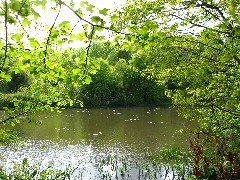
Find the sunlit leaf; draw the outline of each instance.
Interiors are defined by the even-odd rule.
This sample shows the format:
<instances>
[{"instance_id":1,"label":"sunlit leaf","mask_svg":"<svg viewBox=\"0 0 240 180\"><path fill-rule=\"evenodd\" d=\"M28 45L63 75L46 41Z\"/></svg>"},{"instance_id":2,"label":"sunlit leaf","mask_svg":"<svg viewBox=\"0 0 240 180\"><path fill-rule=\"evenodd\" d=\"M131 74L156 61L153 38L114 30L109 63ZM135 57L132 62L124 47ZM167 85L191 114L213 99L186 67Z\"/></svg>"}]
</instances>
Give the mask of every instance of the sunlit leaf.
<instances>
[{"instance_id":1,"label":"sunlit leaf","mask_svg":"<svg viewBox=\"0 0 240 180\"><path fill-rule=\"evenodd\" d=\"M14 127L15 125L15 123L13 122L11 122L11 126Z\"/></svg>"},{"instance_id":2,"label":"sunlit leaf","mask_svg":"<svg viewBox=\"0 0 240 180\"><path fill-rule=\"evenodd\" d=\"M83 7L84 7L90 3L87 1L80 1L80 6Z\"/></svg>"},{"instance_id":3,"label":"sunlit leaf","mask_svg":"<svg viewBox=\"0 0 240 180\"><path fill-rule=\"evenodd\" d=\"M111 9L103 8L105 9L99 10L99 13L105 16L107 16L107 12Z\"/></svg>"},{"instance_id":4,"label":"sunlit leaf","mask_svg":"<svg viewBox=\"0 0 240 180\"><path fill-rule=\"evenodd\" d=\"M98 16L92 16L91 19L91 21L97 24L102 22L103 21L102 18L101 18Z\"/></svg>"},{"instance_id":5,"label":"sunlit leaf","mask_svg":"<svg viewBox=\"0 0 240 180\"><path fill-rule=\"evenodd\" d=\"M95 6L94 6L90 4L86 7L86 10L90 12L91 13L95 12L94 11Z\"/></svg>"},{"instance_id":6,"label":"sunlit leaf","mask_svg":"<svg viewBox=\"0 0 240 180\"><path fill-rule=\"evenodd\" d=\"M87 76L85 80L84 81L85 84L90 84L92 81L91 77Z\"/></svg>"},{"instance_id":7,"label":"sunlit leaf","mask_svg":"<svg viewBox=\"0 0 240 180\"><path fill-rule=\"evenodd\" d=\"M111 22L113 22L117 21L119 17L116 15L112 15L111 18Z\"/></svg>"},{"instance_id":8,"label":"sunlit leaf","mask_svg":"<svg viewBox=\"0 0 240 180\"><path fill-rule=\"evenodd\" d=\"M39 43L36 39L32 38L29 38L30 44L30 45L32 48L36 48L39 47Z\"/></svg>"},{"instance_id":9,"label":"sunlit leaf","mask_svg":"<svg viewBox=\"0 0 240 180\"><path fill-rule=\"evenodd\" d=\"M62 22L58 25L60 29L61 28L71 30L72 29L69 21L64 21Z\"/></svg>"},{"instance_id":10,"label":"sunlit leaf","mask_svg":"<svg viewBox=\"0 0 240 180\"><path fill-rule=\"evenodd\" d=\"M21 34L15 34L12 36L12 40L13 39L17 42L19 43L20 41L23 37Z\"/></svg>"},{"instance_id":11,"label":"sunlit leaf","mask_svg":"<svg viewBox=\"0 0 240 180\"><path fill-rule=\"evenodd\" d=\"M24 27L29 26L30 26L31 22L26 18L25 17L22 23L22 24Z\"/></svg>"}]
</instances>

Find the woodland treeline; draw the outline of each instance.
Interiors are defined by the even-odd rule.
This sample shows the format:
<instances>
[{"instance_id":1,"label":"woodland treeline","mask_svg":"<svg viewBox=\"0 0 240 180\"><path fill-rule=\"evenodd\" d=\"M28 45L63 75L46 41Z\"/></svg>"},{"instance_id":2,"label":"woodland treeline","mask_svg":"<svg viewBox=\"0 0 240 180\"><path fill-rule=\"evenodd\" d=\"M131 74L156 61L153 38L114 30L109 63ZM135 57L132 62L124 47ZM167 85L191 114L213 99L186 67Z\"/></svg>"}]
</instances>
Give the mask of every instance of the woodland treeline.
<instances>
[{"instance_id":1,"label":"woodland treeline","mask_svg":"<svg viewBox=\"0 0 240 180\"><path fill-rule=\"evenodd\" d=\"M144 70L147 66L146 62L142 61L147 58L142 55L137 55L136 53L120 49L119 47L111 47L102 43L95 43L91 46L88 57L95 63L94 69L88 72L89 74L87 81L81 84L78 83L74 84L69 83L67 84L62 81L58 81L54 83L49 84L47 88L51 86L58 87L59 90L69 95L71 99L78 103L73 104L73 107L79 107L79 103L85 107L97 107L101 106L105 107L114 106L133 106L154 105L158 105L166 103L171 103L171 101L165 94L166 85L158 83L154 80L144 76L140 70ZM27 91L32 82L36 81L35 76L32 76L27 70L20 70L18 73L14 72L11 75L11 79L9 82L5 81L1 82L1 92L0 97L1 107L14 107L14 99L27 98ZM70 76L69 71L77 71L78 67L78 58L85 54L84 48L67 48L69 49L55 50L53 52L52 57L58 67L66 69L64 76ZM70 104L69 104L62 108L70 107ZM68 82L72 79L69 77Z\"/></svg>"}]
</instances>

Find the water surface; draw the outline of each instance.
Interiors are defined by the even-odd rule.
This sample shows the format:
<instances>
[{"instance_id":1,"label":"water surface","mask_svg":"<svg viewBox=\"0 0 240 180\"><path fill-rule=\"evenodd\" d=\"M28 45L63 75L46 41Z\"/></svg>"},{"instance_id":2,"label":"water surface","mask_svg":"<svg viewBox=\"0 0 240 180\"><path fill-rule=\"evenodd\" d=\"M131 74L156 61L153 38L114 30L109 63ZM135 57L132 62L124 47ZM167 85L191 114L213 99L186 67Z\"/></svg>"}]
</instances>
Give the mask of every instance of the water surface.
<instances>
[{"instance_id":1,"label":"water surface","mask_svg":"<svg viewBox=\"0 0 240 180\"><path fill-rule=\"evenodd\" d=\"M135 107L133 108L101 108L67 109L60 113L40 113L37 118L42 119L44 124L36 126L30 126L23 124L16 126L16 129L21 132L22 142L18 145L13 145L1 148L2 156L2 161L7 167L11 168L13 163L20 163L25 158L30 159L31 163L41 162L41 168L48 167L50 161L54 162L54 168L64 169L69 163L73 167L78 167L78 172L83 172L83 179L95 178L99 178L99 171L96 167L100 161L109 157L118 159L124 157L132 162L139 161L145 161L145 152L153 153L159 151L161 148L175 144L184 147L188 147L188 138L176 132L182 128L183 119L179 117L175 109L168 107ZM133 180L137 172L133 165L129 171ZM107 165L104 170L109 171L110 169Z\"/></svg>"}]
</instances>

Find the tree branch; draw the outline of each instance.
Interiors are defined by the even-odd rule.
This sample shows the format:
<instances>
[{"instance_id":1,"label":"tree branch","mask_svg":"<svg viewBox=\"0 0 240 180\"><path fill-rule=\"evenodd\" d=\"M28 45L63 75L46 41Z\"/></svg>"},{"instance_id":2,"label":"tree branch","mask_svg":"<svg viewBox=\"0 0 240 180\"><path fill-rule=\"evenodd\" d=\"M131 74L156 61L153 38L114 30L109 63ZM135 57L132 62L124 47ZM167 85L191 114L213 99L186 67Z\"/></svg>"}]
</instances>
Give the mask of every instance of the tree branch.
<instances>
[{"instance_id":1,"label":"tree branch","mask_svg":"<svg viewBox=\"0 0 240 180\"><path fill-rule=\"evenodd\" d=\"M5 44L4 57L0 70L1 71L3 71L4 66L7 58L8 44L8 32L7 21L8 7L7 0L5 0L5 9L6 7L5 14Z\"/></svg>"},{"instance_id":2,"label":"tree branch","mask_svg":"<svg viewBox=\"0 0 240 180\"><path fill-rule=\"evenodd\" d=\"M73 27L70 33L68 34L71 35L73 31L80 21L79 19L77 22Z\"/></svg>"},{"instance_id":3,"label":"tree branch","mask_svg":"<svg viewBox=\"0 0 240 180\"><path fill-rule=\"evenodd\" d=\"M185 49L186 51L193 54L197 56L211 61L215 61L215 59L207 57L208 56L204 56L198 53L197 53L194 51L190 49ZM181 48L183 47L178 47Z\"/></svg>"},{"instance_id":4,"label":"tree branch","mask_svg":"<svg viewBox=\"0 0 240 180\"><path fill-rule=\"evenodd\" d=\"M48 46L50 42L50 37L53 29L57 20L61 10L61 6L56 17L53 24L52 25L49 31L49 34L47 39L46 46L44 52L44 57L43 62L46 70L47 67L46 66L46 60L47 54Z\"/></svg>"},{"instance_id":5,"label":"tree branch","mask_svg":"<svg viewBox=\"0 0 240 180\"><path fill-rule=\"evenodd\" d=\"M205 29L209 29L218 33L224 34L228 34L228 33L214 29L203 25L199 24L189 21L189 23L195 26L200 27ZM174 14L170 13L169 15L177 18L183 21L187 20L186 19L178 16Z\"/></svg>"},{"instance_id":6,"label":"tree branch","mask_svg":"<svg viewBox=\"0 0 240 180\"><path fill-rule=\"evenodd\" d=\"M64 2L61 0L59 0L59 3L65 6L71 11L81 20L91 25L92 26L101 28L112 31L119 34L127 35L131 35L132 34L121 32L122 31L118 31L109 27L107 27L100 25L95 24L83 18L73 9Z\"/></svg>"},{"instance_id":7,"label":"tree branch","mask_svg":"<svg viewBox=\"0 0 240 180\"><path fill-rule=\"evenodd\" d=\"M20 9L19 10L18 12L19 14L26 3L28 1L26 0L23 2L23 0L22 0L22 4Z\"/></svg>"},{"instance_id":8,"label":"tree branch","mask_svg":"<svg viewBox=\"0 0 240 180\"><path fill-rule=\"evenodd\" d=\"M14 119L20 116L25 115L29 112L28 111L24 111L24 112L19 113L13 116L8 117L8 118L1 121L0 120L0 124L2 124L6 123L6 122Z\"/></svg>"},{"instance_id":9,"label":"tree branch","mask_svg":"<svg viewBox=\"0 0 240 180\"><path fill-rule=\"evenodd\" d=\"M197 3L196 7L205 7L211 9L216 10L221 17L223 21L224 19L225 21L225 17L223 13L220 9L219 7L213 5L207 4L207 3L203 1L202 4Z\"/></svg>"},{"instance_id":10,"label":"tree branch","mask_svg":"<svg viewBox=\"0 0 240 180\"><path fill-rule=\"evenodd\" d=\"M240 64L240 59L236 54L234 55L233 56L234 60L239 64Z\"/></svg>"},{"instance_id":11,"label":"tree branch","mask_svg":"<svg viewBox=\"0 0 240 180\"><path fill-rule=\"evenodd\" d=\"M176 40L174 41L181 42L190 42L203 45L204 46L208 47L215 50L222 52L222 50L214 47L206 44L202 42L198 41L195 41L186 39L181 41L180 40Z\"/></svg>"},{"instance_id":12,"label":"tree branch","mask_svg":"<svg viewBox=\"0 0 240 180\"><path fill-rule=\"evenodd\" d=\"M205 7L213 10L216 10L218 14L219 14L223 21L226 19L223 13L218 6L212 5L207 3L203 1L200 5L199 3L195 6L198 7L203 7L201 8ZM233 30L233 28L231 24L229 22L228 26L226 23L226 26L231 30Z\"/></svg>"},{"instance_id":13,"label":"tree branch","mask_svg":"<svg viewBox=\"0 0 240 180\"><path fill-rule=\"evenodd\" d=\"M96 26L92 25L92 29L89 36L89 43L86 49L86 54L85 63L85 67L83 72L82 77L86 74L87 71L88 57L91 45L92 45L92 43L94 32L94 27Z\"/></svg>"},{"instance_id":14,"label":"tree branch","mask_svg":"<svg viewBox=\"0 0 240 180\"><path fill-rule=\"evenodd\" d=\"M23 30L27 35L28 37L29 35L27 31L26 31L21 21L22 20L20 20L18 15L15 15L16 20L17 19Z\"/></svg>"},{"instance_id":15,"label":"tree branch","mask_svg":"<svg viewBox=\"0 0 240 180\"><path fill-rule=\"evenodd\" d=\"M220 110L226 112L235 116L240 117L240 112L233 112L233 111L229 109L230 110L222 108L212 103L212 106L215 107Z\"/></svg>"}]
</instances>

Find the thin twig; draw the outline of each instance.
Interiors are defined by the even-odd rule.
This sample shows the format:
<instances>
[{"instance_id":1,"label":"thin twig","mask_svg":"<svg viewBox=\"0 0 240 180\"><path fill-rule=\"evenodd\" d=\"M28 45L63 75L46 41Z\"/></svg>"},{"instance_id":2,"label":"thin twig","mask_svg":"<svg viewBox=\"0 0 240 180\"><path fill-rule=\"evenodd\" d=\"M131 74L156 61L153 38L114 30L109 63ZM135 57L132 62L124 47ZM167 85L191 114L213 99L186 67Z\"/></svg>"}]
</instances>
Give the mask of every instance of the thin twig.
<instances>
[{"instance_id":1,"label":"thin twig","mask_svg":"<svg viewBox=\"0 0 240 180\"><path fill-rule=\"evenodd\" d=\"M60 8L56 17L53 24L52 25L49 31L49 34L47 39L46 46L44 52L44 57L43 62L46 70L47 67L46 66L46 60L47 54L48 46L50 42L50 37L53 29L57 20L61 10L61 8Z\"/></svg>"},{"instance_id":2,"label":"thin twig","mask_svg":"<svg viewBox=\"0 0 240 180\"><path fill-rule=\"evenodd\" d=\"M197 7L203 7L201 8L205 7L213 10L216 10L218 14L219 14L223 21L225 23L225 19L226 19L223 12L222 12L218 6L207 4L209 3L203 2L201 3L203 4L200 4L198 3ZM233 26L229 23L227 24L224 24L231 30L233 30Z\"/></svg>"},{"instance_id":3,"label":"thin twig","mask_svg":"<svg viewBox=\"0 0 240 180\"><path fill-rule=\"evenodd\" d=\"M18 16L19 15L15 15L16 18L21 26L23 30L27 35L28 37L29 35L27 31L26 31L21 21Z\"/></svg>"},{"instance_id":4,"label":"thin twig","mask_svg":"<svg viewBox=\"0 0 240 180\"><path fill-rule=\"evenodd\" d=\"M201 8L205 7L213 10L216 10L221 17L223 21L224 19L225 21L225 17L223 13L220 9L219 7L212 5L205 3L207 2L202 2L201 4L197 3L196 7L203 7Z\"/></svg>"},{"instance_id":5,"label":"thin twig","mask_svg":"<svg viewBox=\"0 0 240 180\"><path fill-rule=\"evenodd\" d=\"M22 5L18 12L19 14L20 12L26 3L28 1L26 0L23 2L22 0Z\"/></svg>"},{"instance_id":6,"label":"thin twig","mask_svg":"<svg viewBox=\"0 0 240 180\"><path fill-rule=\"evenodd\" d=\"M233 112L233 111L229 109L230 110L222 108L218 106L217 105L212 103L212 106L215 107L220 110L226 112L235 116L240 117L240 112Z\"/></svg>"},{"instance_id":7,"label":"thin twig","mask_svg":"<svg viewBox=\"0 0 240 180\"><path fill-rule=\"evenodd\" d=\"M88 57L91 45L92 45L92 41L94 33L94 27L95 27L93 24L91 32L89 36L89 43L86 49L86 54L85 63L85 67L83 72L82 77L86 74L87 71Z\"/></svg>"},{"instance_id":8,"label":"thin twig","mask_svg":"<svg viewBox=\"0 0 240 180\"><path fill-rule=\"evenodd\" d=\"M1 121L0 120L0 124L2 124L6 123L6 122L14 119L20 116L25 115L29 112L28 111L24 111L24 112L19 113L13 116L8 117L8 118Z\"/></svg>"},{"instance_id":9,"label":"thin twig","mask_svg":"<svg viewBox=\"0 0 240 180\"><path fill-rule=\"evenodd\" d=\"M101 25L95 24L83 18L73 9L65 3L63 1L59 0L59 3L65 6L71 11L81 20L91 25L92 26L98 27L101 28L112 31L119 34L127 35L131 35L133 34L126 33L119 31L116 30L109 27L106 27Z\"/></svg>"},{"instance_id":10,"label":"thin twig","mask_svg":"<svg viewBox=\"0 0 240 180\"><path fill-rule=\"evenodd\" d=\"M68 34L71 35L73 31L80 21L79 19L77 22L73 27L70 33Z\"/></svg>"},{"instance_id":11,"label":"thin twig","mask_svg":"<svg viewBox=\"0 0 240 180\"><path fill-rule=\"evenodd\" d=\"M200 27L205 29L209 29L218 33L227 34L229 33L225 32L211 28L203 25L199 24L189 21L189 23L195 26ZM187 20L186 19L181 17L174 14L172 14L170 13L169 15L177 18L183 21Z\"/></svg>"}]
</instances>

